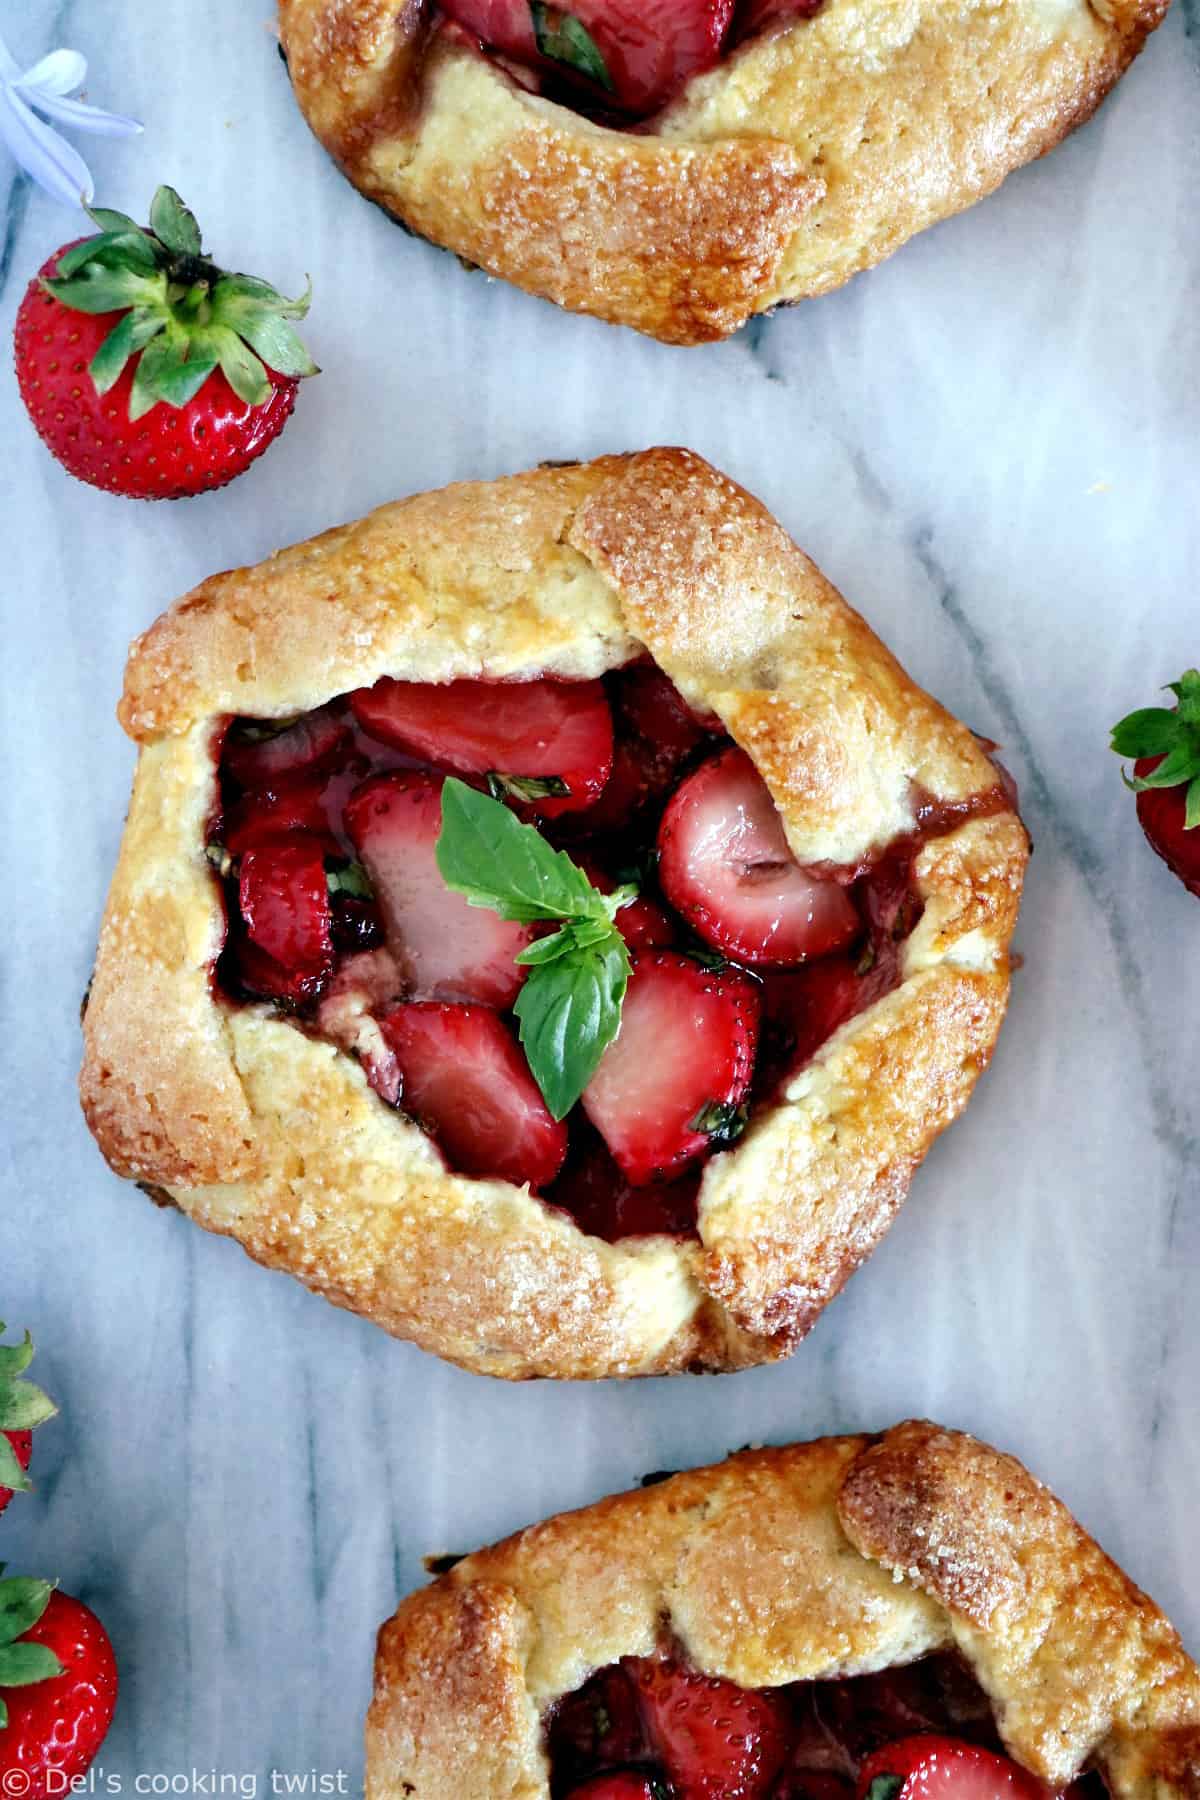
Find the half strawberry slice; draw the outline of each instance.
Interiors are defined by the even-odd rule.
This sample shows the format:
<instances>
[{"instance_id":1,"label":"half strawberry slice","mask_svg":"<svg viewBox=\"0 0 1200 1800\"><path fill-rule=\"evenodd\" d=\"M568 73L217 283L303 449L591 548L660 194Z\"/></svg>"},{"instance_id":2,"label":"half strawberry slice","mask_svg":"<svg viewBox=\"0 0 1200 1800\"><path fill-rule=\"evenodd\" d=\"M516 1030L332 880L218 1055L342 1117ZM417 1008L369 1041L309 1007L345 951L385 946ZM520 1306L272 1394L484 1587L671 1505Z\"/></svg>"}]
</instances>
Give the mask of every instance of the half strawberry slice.
<instances>
[{"instance_id":1,"label":"half strawberry slice","mask_svg":"<svg viewBox=\"0 0 1200 1800\"><path fill-rule=\"evenodd\" d=\"M329 766L350 736L350 724L344 715L331 707L322 707L291 721L278 722L237 721L230 727L222 751L223 768L244 788L263 788L297 775Z\"/></svg>"},{"instance_id":2,"label":"half strawberry slice","mask_svg":"<svg viewBox=\"0 0 1200 1800\"><path fill-rule=\"evenodd\" d=\"M583 1094L583 1106L627 1179L634 1185L667 1180L716 1147L734 1141L745 1126L744 1104L753 1072L759 1017L759 992L752 978L728 966L715 970L690 957L669 951L644 951L634 955L617 1038L609 1044Z\"/></svg>"},{"instance_id":3,"label":"half strawberry slice","mask_svg":"<svg viewBox=\"0 0 1200 1800\"><path fill-rule=\"evenodd\" d=\"M248 942L242 943L239 964L248 989L266 996L300 1002L315 995L333 970L330 903L323 846L318 840L299 836L295 840L248 850L241 859L238 885L239 906Z\"/></svg>"},{"instance_id":4,"label":"half strawberry slice","mask_svg":"<svg viewBox=\"0 0 1200 1800\"><path fill-rule=\"evenodd\" d=\"M766 1800L787 1752L791 1727L785 1703L775 1694L748 1689L669 1660L643 1659L626 1664L634 1675L651 1742L667 1770L676 1800Z\"/></svg>"},{"instance_id":5,"label":"half strawberry slice","mask_svg":"<svg viewBox=\"0 0 1200 1800\"><path fill-rule=\"evenodd\" d=\"M501 1179L538 1189L551 1182L563 1163L567 1147L567 1128L550 1115L513 1034L497 1014L485 1006L411 1003L396 1008L380 1021L384 1038L395 1055L401 1079L400 1105L432 1134L453 1167L462 1174Z\"/></svg>"},{"instance_id":6,"label":"half strawberry slice","mask_svg":"<svg viewBox=\"0 0 1200 1800\"><path fill-rule=\"evenodd\" d=\"M793 858L774 801L747 753L732 745L704 763L678 787L663 815L658 836L660 881L667 898L701 937L725 954L752 965L789 966L846 946L861 931L861 922L847 889L836 881L819 879L803 871Z\"/></svg>"},{"instance_id":7,"label":"half strawberry slice","mask_svg":"<svg viewBox=\"0 0 1200 1800\"><path fill-rule=\"evenodd\" d=\"M911 1736L886 1745L866 1759L860 1769L855 1800L1051 1800L1052 1790L1009 1758L966 1741L937 1734L929 1733Z\"/></svg>"},{"instance_id":8,"label":"half strawberry slice","mask_svg":"<svg viewBox=\"0 0 1200 1800\"><path fill-rule=\"evenodd\" d=\"M573 0L569 9L535 0L442 0L446 13L480 38L485 46L585 85L601 104L642 116L660 109L694 74L717 63L733 13L734 0L657 0L653 6L642 0Z\"/></svg>"},{"instance_id":9,"label":"half strawberry slice","mask_svg":"<svg viewBox=\"0 0 1200 1800\"><path fill-rule=\"evenodd\" d=\"M604 689L599 681L569 682L545 678L530 682L460 680L444 684L412 683L386 678L350 696L354 712L366 730L385 743L435 767L464 776L487 776L497 796L512 799L545 818L581 809L598 799L611 772L613 753L612 721Z\"/></svg>"},{"instance_id":10,"label":"half strawberry slice","mask_svg":"<svg viewBox=\"0 0 1200 1800\"><path fill-rule=\"evenodd\" d=\"M533 928L504 921L493 912L476 907L447 887L437 865L436 848L442 824L442 777L414 771L373 778L355 791L345 810L345 824L371 879L384 919L389 945L401 966L412 992L423 999L477 1000L502 1009L512 1005L527 973L514 959L534 938Z\"/></svg>"}]
</instances>

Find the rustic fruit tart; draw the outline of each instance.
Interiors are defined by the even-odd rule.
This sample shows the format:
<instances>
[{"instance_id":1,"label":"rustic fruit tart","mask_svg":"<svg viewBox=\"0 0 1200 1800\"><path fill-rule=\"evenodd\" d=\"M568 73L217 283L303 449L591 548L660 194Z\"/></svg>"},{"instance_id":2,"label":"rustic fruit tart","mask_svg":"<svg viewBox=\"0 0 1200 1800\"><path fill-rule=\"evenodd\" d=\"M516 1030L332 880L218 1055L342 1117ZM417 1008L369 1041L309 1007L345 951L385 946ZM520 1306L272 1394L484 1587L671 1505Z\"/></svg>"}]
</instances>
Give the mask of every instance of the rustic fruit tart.
<instances>
[{"instance_id":1,"label":"rustic fruit tart","mask_svg":"<svg viewBox=\"0 0 1200 1800\"><path fill-rule=\"evenodd\" d=\"M493 273L560 304L685 345L721 337L770 307L830 290L888 255L917 232L993 191L1012 170L1046 152L1095 110L1165 14L1168 0L656 0L572 0L568 7L518 0L279 0L281 41L299 104L313 130L356 186L413 230Z\"/></svg>"},{"instance_id":2,"label":"rustic fruit tart","mask_svg":"<svg viewBox=\"0 0 1200 1800\"><path fill-rule=\"evenodd\" d=\"M1021 1464L962 1434L913 1421L884 1433L751 1452L545 1522L459 1562L428 1588L409 1597L380 1634L367 1732L367 1800L828 1800L1105 1800L1190 1800L1200 1789L1200 1675L1165 1618Z\"/></svg>"},{"instance_id":3,"label":"rustic fruit tart","mask_svg":"<svg viewBox=\"0 0 1200 1800\"><path fill-rule=\"evenodd\" d=\"M1027 845L1007 779L976 739L920 691L755 500L688 452L663 450L416 497L248 570L215 578L173 608L133 648L120 715L142 753L85 1019L84 1108L112 1167L338 1301L466 1366L505 1375L596 1376L744 1366L786 1354L881 1236L928 1145L963 1107L1000 1029Z\"/></svg>"}]
</instances>

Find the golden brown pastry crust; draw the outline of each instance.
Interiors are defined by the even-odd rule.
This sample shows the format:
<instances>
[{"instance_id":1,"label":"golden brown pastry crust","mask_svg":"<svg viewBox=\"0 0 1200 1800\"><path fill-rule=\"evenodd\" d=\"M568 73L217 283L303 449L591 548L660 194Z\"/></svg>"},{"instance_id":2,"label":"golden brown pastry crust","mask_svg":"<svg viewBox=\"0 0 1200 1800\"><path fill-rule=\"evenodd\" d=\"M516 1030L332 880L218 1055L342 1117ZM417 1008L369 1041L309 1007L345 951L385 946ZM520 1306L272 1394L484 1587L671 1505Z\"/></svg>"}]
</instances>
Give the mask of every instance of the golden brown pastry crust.
<instances>
[{"instance_id":1,"label":"golden brown pastry crust","mask_svg":"<svg viewBox=\"0 0 1200 1800\"><path fill-rule=\"evenodd\" d=\"M416 496L248 569L212 578L166 613L132 648L120 716L142 751L84 1023L83 1108L106 1157L118 1172L162 1189L195 1220L393 1332L473 1369L501 1375L587 1377L743 1367L787 1354L886 1230L926 1149L962 1107L990 1055L1007 1000L1010 943L1027 855L1025 831L1009 809L975 817L925 847L915 867L926 910L904 948L901 987L840 1029L732 1150L710 1160L700 1190L699 1241L593 1239L521 1188L448 1174L427 1136L375 1096L356 1060L261 1006L229 1006L214 993L210 971L224 932L220 896L203 848L215 796L213 732L226 716L284 717L391 673L426 680L552 672L593 677L646 648L693 702L716 711L762 769L801 862L855 864L912 828L917 792L960 803L995 791L996 773L969 732L924 695L756 500L688 451L658 450Z\"/></svg>"},{"instance_id":2,"label":"golden brown pastry crust","mask_svg":"<svg viewBox=\"0 0 1200 1800\"><path fill-rule=\"evenodd\" d=\"M356 186L407 225L483 268L567 308L626 324L671 343L693 344L725 336L756 312L830 290L888 255L915 233L993 191L1012 170L1049 150L1096 109L1166 13L1169 0L828 0L819 15L769 30L693 81L664 114L636 132L608 130L528 92L464 41L426 33L418 0L279 0L281 36L298 100L313 130Z\"/></svg>"},{"instance_id":3,"label":"golden brown pastry crust","mask_svg":"<svg viewBox=\"0 0 1200 1800\"><path fill-rule=\"evenodd\" d=\"M1200 1791L1200 1674L1165 1618L1022 1464L962 1434L910 1421L877 1438L850 1437L753 1452L546 1522L466 1559L432 1586L407 1598L380 1634L367 1734L367 1800L548 1800L540 1724L551 1706L598 1668L676 1640L698 1668L750 1688L873 1672L952 1646L962 1653L992 1703L1002 1738L1014 1758L1057 1788L1094 1765L1118 1800L1193 1800Z\"/></svg>"}]
</instances>

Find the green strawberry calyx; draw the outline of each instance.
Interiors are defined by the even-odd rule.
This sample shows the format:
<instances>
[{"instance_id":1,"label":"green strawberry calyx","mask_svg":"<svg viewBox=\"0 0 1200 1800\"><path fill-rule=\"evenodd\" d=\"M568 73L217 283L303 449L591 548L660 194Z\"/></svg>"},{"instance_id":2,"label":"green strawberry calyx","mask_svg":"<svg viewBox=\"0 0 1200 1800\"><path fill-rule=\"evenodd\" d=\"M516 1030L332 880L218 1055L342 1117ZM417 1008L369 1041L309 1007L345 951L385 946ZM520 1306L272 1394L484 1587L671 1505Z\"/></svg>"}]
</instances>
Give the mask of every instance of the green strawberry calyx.
<instances>
[{"instance_id":1,"label":"green strawberry calyx","mask_svg":"<svg viewBox=\"0 0 1200 1800\"><path fill-rule=\"evenodd\" d=\"M23 1341L16 1345L0 1345L0 1487L15 1491L28 1491L32 1486L20 1463L6 1433L31 1430L55 1414L58 1409L43 1391L23 1377L33 1357L34 1347L30 1334L26 1332ZM0 1338L6 1327L0 1321Z\"/></svg>"},{"instance_id":2,"label":"green strawberry calyx","mask_svg":"<svg viewBox=\"0 0 1200 1800\"><path fill-rule=\"evenodd\" d=\"M1200 829L1200 669L1187 670L1178 681L1167 685L1178 701L1174 708L1145 708L1130 713L1112 729L1112 749L1119 755L1136 759L1160 758L1157 766L1142 776L1125 776L1126 783L1134 792L1185 786L1185 829Z\"/></svg>"},{"instance_id":3,"label":"green strawberry calyx","mask_svg":"<svg viewBox=\"0 0 1200 1800\"><path fill-rule=\"evenodd\" d=\"M45 1645L22 1640L46 1612L53 1590L52 1584L39 1578L16 1577L0 1580L0 1732L8 1725L8 1712L2 1690L34 1685L63 1674L64 1666L56 1654ZM0 1563L0 1577L6 1565Z\"/></svg>"},{"instance_id":4,"label":"green strawberry calyx","mask_svg":"<svg viewBox=\"0 0 1200 1800\"><path fill-rule=\"evenodd\" d=\"M87 209L99 233L64 251L44 288L64 306L90 314L121 313L88 367L98 394L108 393L133 358L136 362L129 400L129 418L136 421L161 402L177 410L189 404L213 370L220 368L233 391L250 407L265 405L274 391L269 372L292 379L319 372L290 320L307 315L312 285L298 299L288 299L257 277L223 271L203 255L200 227L175 190L161 185L153 198L148 230L124 214L106 209Z\"/></svg>"}]
</instances>

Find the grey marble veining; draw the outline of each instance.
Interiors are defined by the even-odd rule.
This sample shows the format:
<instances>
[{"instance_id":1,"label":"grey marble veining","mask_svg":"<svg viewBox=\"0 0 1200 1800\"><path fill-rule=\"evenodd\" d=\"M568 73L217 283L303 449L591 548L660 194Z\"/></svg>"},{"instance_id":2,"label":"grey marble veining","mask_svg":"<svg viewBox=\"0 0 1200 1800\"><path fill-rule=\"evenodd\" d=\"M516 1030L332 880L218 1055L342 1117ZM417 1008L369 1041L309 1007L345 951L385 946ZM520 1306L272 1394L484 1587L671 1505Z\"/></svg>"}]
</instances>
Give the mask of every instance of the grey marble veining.
<instances>
[{"instance_id":1,"label":"grey marble veining","mask_svg":"<svg viewBox=\"0 0 1200 1800\"><path fill-rule=\"evenodd\" d=\"M468 1547L551 1510L748 1441L878 1425L916 1411L971 1428L1027 1458L1200 1647L1197 1540L1200 1215L1200 910L1145 849L1105 742L1111 721L1199 658L1200 7L1184 0L1101 117L1057 153L840 293L755 325L726 345L685 353L552 311L405 237L345 186L301 125L273 48L269 0L216 0L204 11L125 0L0 0L0 28L25 60L66 41L90 57L92 98L145 119L141 141L86 147L105 202L142 213L158 179L172 180L198 212L214 252L291 287L316 284L309 336L322 367L279 446L228 492L180 506L135 507L79 487L53 467L22 421L11 373L0 376L0 531L5 648L0 799L9 896L2 955L0 1313L38 1335L38 1371L63 1411L38 1437L38 1492L0 1522L0 1556L58 1576L105 1616L123 1669L123 1700L101 1763L132 1792L135 1773L342 1771L355 1791L374 1630L430 1551ZM890 1238L787 1367L716 1381L512 1389L459 1374L341 1314L126 1190L101 1165L74 1106L78 1013L133 761L112 717L127 640L195 580L422 486L656 441L689 442L760 494L929 688L1007 748L1037 846L1018 943L1025 961L997 1058L966 1117L931 1155ZM6 340L23 283L74 225L0 161L0 328Z\"/></svg>"}]
</instances>

